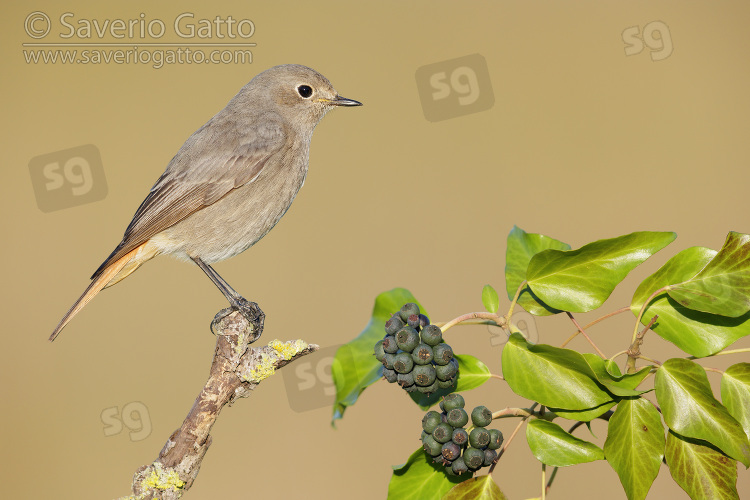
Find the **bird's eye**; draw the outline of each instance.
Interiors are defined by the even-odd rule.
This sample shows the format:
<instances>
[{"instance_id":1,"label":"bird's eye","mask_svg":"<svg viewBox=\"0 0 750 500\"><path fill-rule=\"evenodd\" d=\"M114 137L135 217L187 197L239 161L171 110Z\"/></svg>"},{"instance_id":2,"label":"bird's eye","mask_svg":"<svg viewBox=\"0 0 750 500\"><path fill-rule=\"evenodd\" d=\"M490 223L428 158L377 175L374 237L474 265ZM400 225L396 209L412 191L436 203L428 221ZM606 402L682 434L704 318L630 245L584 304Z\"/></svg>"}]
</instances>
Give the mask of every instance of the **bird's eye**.
<instances>
[{"instance_id":1,"label":"bird's eye","mask_svg":"<svg viewBox=\"0 0 750 500\"><path fill-rule=\"evenodd\" d=\"M313 93L313 89L310 86L306 85L301 85L297 87L297 90L300 96L307 99L307 98L311 97Z\"/></svg>"}]
</instances>

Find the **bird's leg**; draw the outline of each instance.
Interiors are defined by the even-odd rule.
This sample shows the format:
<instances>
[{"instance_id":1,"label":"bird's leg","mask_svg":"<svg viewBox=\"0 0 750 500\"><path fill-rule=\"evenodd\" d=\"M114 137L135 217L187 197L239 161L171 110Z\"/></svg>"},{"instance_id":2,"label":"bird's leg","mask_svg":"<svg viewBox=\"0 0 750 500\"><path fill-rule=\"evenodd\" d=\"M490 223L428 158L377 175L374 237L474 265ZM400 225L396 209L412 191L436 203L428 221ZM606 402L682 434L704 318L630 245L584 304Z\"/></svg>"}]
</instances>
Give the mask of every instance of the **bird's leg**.
<instances>
[{"instance_id":1,"label":"bird's leg","mask_svg":"<svg viewBox=\"0 0 750 500\"><path fill-rule=\"evenodd\" d=\"M240 312L255 329L253 342L262 334L265 315L256 302L248 301L237 292L208 264L198 257L190 257L197 264L219 289L229 302L232 308Z\"/></svg>"}]
</instances>

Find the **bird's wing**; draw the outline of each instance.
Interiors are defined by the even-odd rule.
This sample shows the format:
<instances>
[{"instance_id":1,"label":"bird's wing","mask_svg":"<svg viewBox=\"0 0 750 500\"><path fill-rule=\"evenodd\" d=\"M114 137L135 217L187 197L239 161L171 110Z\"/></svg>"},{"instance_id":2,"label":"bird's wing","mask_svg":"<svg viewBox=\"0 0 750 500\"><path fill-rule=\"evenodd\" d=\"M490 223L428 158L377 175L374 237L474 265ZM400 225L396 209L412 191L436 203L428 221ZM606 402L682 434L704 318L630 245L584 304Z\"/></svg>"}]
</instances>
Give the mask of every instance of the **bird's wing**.
<instances>
[{"instance_id":1,"label":"bird's wing","mask_svg":"<svg viewBox=\"0 0 750 500\"><path fill-rule=\"evenodd\" d=\"M255 180L271 156L282 148L288 139L281 118L266 114L253 124L235 123L233 127L228 127L228 121L235 118L225 118L219 122L216 116L192 135L174 157L136 212L124 235L123 240L93 275L92 279L97 278L107 266L162 231L172 226L197 211L216 202L232 190Z\"/></svg>"}]
</instances>

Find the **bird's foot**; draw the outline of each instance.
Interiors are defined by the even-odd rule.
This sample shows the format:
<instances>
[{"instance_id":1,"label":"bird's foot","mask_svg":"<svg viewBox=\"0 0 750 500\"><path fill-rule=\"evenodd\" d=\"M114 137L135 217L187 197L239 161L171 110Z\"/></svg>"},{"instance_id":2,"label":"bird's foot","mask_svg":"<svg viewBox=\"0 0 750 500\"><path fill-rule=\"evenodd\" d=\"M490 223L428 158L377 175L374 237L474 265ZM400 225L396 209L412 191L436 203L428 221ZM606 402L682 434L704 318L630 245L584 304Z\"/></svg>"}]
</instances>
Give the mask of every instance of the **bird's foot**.
<instances>
[{"instance_id":1,"label":"bird's foot","mask_svg":"<svg viewBox=\"0 0 750 500\"><path fill-rule=\"evenodd\" d=\"M262 334L264 326L265 314L260 308L257 303L246 300L241 296L230 301L231 307L224 309L217 314L212 322L212 331L214 330L213 325L216 324L224 318L230 315L236 311L240 313L249 324L252 325L252 331L249 343L255 342Z\"/></svg>"}]
</instances>

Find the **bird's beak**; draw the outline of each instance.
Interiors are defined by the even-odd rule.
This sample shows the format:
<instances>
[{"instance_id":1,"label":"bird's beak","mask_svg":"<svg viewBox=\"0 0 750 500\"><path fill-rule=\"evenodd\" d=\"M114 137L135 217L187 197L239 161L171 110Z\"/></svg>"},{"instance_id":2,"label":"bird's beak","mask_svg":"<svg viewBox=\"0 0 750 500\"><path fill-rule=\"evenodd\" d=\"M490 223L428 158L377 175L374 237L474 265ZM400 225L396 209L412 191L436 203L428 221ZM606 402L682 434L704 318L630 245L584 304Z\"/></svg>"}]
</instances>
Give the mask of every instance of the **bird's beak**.
<instances>
[{"instance_id":1,"label":"bird's beak","mask_svg":"<svg viewBox=\"0 0 750 500\"><path fill-rule=\"evenodd\" d=\"M360 102L352 99L348 99L338 95L332 100L327 100L327 102L333 105L338 106L360 106L363 104Z\"/></svg>"}]
</instances>

